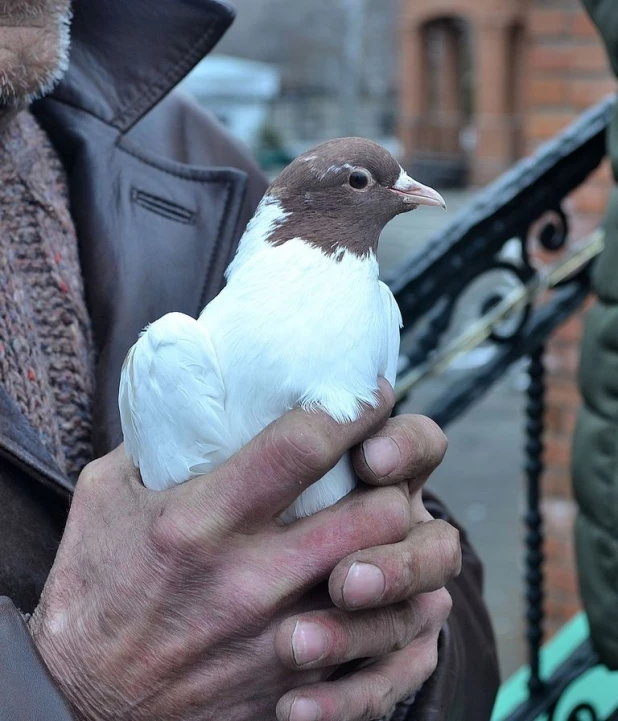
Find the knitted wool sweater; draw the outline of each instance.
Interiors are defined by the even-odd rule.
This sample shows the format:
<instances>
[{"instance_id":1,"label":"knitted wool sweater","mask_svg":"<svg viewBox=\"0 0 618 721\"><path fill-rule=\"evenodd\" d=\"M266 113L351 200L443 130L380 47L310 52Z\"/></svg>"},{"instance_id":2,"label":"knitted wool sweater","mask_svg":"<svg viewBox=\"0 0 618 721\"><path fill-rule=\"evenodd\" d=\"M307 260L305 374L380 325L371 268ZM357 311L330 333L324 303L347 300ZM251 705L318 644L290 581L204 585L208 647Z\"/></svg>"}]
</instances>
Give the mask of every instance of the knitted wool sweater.
<instances>
[{"instance_id":1,"label":"knitted wool sweater","mask_svg":"<svg viewBox=\"0 0 618 721\"><path fill-rule=\"evenodd\" d=\"M91 413L94 382L94 348L79 263L76 234L68 209L67 182L62 165L47 137L28 111L23 111L0 130L0 383L23 412L65 474L75 481L81 469L92 457L91 430Z\"/></svg>"}]
</instances>

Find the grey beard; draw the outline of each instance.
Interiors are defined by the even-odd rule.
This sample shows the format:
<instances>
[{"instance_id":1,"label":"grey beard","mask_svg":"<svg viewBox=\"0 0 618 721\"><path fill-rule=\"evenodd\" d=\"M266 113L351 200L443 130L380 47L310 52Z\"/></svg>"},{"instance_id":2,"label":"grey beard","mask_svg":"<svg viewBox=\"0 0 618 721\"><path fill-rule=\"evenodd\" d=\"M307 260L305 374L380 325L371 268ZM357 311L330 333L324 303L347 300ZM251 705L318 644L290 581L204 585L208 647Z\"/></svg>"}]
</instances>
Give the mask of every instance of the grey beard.
<instances>
[{"instance_id":1,"label":"grey beard","mask_svg":"<svg viewBox=\"0 0 618 721\"><path fill-rule=\"evenodd\" d=\"M31 46L17 52L14 62L0 62L0 108L11 109L25 107L39 98L49 93L62 77L68 68L69 58L71 9L67 8L63 11L56 11L49 23L51 29L41 29L46 34L41 45L54 42L54 61L45 62L45 56L50 54L49 46L39 51ZM0 9L3 9L1 1Z\"/></svg>"}]
</instances>

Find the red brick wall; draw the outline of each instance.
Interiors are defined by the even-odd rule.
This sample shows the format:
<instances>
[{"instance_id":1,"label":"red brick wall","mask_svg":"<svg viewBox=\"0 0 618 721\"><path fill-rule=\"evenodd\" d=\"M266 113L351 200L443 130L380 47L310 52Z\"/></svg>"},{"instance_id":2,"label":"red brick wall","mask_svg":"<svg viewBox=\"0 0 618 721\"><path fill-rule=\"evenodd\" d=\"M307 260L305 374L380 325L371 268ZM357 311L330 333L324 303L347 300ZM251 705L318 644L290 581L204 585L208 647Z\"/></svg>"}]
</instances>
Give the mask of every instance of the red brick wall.
<instances>
[{"instance_id":1,"label":"red brick wall","mask_svg":"<svg viewBox=\"0 0 618 721\"><path fill-rule=\"evenodd\" d=\"M415 149L413 132L423 105L423 58L420 39L423 23L435 17L462 17L474 29L475 91L475 123L478 137L473 159L472 182L485 183L513 163L509 148L510 128L516 119L508 114L523 115L521 151L527 154L560 131L583 111L617 88L600 40L579 0L406 0L402 24L402 141ZM567 322L552 338L547 347L548 389L546 454L547 472L544 482L544 506L547 537L547 614L550 633L565 622L579 606L573 553L572 530L575 508L571 497L570 458L572 435L580 399L575 381L583 319L581 315ZM609 167L607 163L565 201L564 210L569 214L572 237L579 238L597 225L603 216L611 183ZM507 30L514 27L522 28L524 41L517 44L517 63L504 52L509 36ZM504 99L512 96L516 101L510 105Z\"/></svg>"},{"instance_id":2,"label":"red brick wall","mask_svg":"<svg viewBox=\"0 0 618 721\"><path fill-rule=\"evenodd\" d=\"M558 132L581 112L615 89L615 82L609 71L606 57L595 28L579 5L571 0L538 0L531 5L527 29L527 65L525 135L528 152ZM571 441L580 400L576 379L584 312L565 323L548 344L546 362L548 371L546 461L543 507L546 525L547 581L547 628L550 635L579 609L572 535L575 507L572 500L570 470ZM608 163L602 167L564 203L574 236L579 237L599 223L603 215L611 182Z\"/></svg>"}]
</instances>

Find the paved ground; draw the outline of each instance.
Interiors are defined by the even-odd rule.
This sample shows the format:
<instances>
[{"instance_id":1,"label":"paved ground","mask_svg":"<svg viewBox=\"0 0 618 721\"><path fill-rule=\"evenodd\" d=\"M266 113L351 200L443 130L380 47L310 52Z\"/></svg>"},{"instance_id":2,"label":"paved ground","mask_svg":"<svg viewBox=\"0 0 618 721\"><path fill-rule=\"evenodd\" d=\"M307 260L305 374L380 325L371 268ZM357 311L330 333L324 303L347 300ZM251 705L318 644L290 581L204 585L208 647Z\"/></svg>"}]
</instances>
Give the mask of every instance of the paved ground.
<instances>
[{"instance_id":1,"label":"paved ground","mask_svg":"<svg viewBox=\"0 0 618 721\"><path fill-rule=\"evenodd\" d=\"M503 677L507 677L526 660L522 635L523 605L521 523L523 488L521 480L523 409L521 374L514 373L497 387L478 405L449 429L449 449L445 461L430 483L467 530L485 565L486 597L492 616L498 640ZM397 218L386 228L381 239L379 252L382 272L394 270L403 257L421 250L427 239L453 217L453 213L468 202L472 195L470 191L444 193L449 209L447 213L439 209L423 208ZM426 384L415 393L407 410L421 412L433 394L444 385L445 380L456 380L456 372L451 372L446 379L436 379Z\"/></svg>"}]
</instances>

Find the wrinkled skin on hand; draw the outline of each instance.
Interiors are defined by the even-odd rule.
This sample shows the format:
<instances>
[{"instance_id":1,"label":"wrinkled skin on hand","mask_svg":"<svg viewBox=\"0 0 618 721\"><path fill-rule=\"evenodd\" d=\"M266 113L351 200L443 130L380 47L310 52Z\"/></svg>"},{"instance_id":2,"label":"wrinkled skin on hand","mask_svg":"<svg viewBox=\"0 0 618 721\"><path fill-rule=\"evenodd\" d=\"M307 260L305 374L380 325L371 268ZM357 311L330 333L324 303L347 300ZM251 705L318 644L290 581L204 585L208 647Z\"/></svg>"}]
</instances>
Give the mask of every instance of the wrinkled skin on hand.
<instances>
[{"instance_id":1,"label":"wrinkled skin on hand","mask_svg":"<svg viewBox=\"0 0 618 721\"><path fill-rule=\"evenodd\" d=\"M458 572L460 561L457 533L449 525L431 519L422 506L419 488L445 452L443 434L427 419L402 417L385 422L392 406L392 389L382 384L383 402L355 423L341 426L325 415L292 411L269 427L228 462L210 474L164 492L148 491L120 448L88 466L79 480L61 547L30 627L39 651L79 719L98 720L184 719L251 721L275 719L347 721L376 718L426 680L436 666L437 636L451 606L443 584ZM353 452L357 473L376 488L356 491L334 507L285 527L275 519L306 487L320 478L345 452L373 435L378 435ZM327 680L341 663L371 657L374 663L336 680Z\"/></svg>"}]
</instances>

